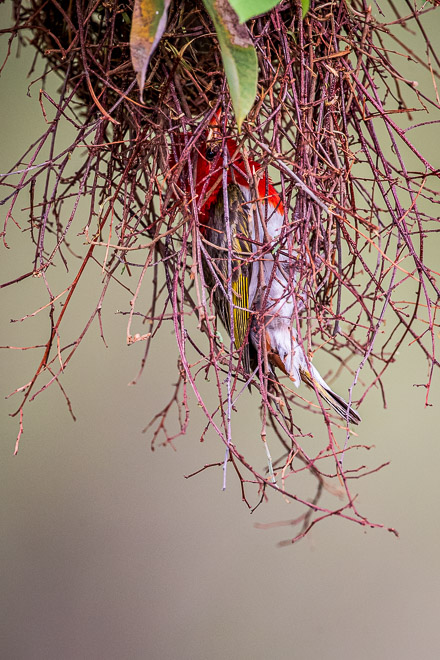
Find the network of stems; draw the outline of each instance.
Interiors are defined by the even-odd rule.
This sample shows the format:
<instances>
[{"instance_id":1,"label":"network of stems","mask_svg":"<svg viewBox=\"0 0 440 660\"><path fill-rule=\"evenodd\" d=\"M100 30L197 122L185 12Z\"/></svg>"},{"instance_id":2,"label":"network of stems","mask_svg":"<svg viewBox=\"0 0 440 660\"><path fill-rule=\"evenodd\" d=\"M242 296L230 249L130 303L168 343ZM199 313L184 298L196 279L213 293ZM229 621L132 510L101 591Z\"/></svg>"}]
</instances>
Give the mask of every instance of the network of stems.
<instances>
[{"instance_id":1,"label":"network of stems","mask_svg":"<svg viewBox=\"0 0 440 660\"><path fill-rule=\"evenodd\" d=\"M31 43L45 64L40 102L47 129L1 178L4 250L12 227L20 226L23 241L35 243L34 265L26 272L15 273L1 286L24 287L37 276L47 295L39 314L49 314L51 329L46 339L35 338L41 354L28 383L16 389L19 443L27 403L56 383L71 408L61 380L89 328L98 323L105 344L102 312L109 286L122 287L126 293L127 343L145 343L138 382L159 335L173 330L179 353L174 395L148 426L153 444L172 444L187 432L191 407L197 403L207 418L201 439L217 437L224 446L218 462L200 469L224 470L224 485L236 475L241 485L242 498L252 510L275 490L297 504L297 540L324 518L336 516L365 525L377 526L358 511L352 491L354 481L383 466L364 467L365 445L308 390L295 388L285 376L275 384L264 365L267 356L259 354L259 370L250 377L241 367L241 356L216 318L202 264L209 258L199 216L208 191L196 192L194 173L209 121L221 109L221 136L235 139L245 164L255 160L262 168L248 178L251 190L257 191L259 177L269 174L282 200L285 215L284 230L278 239L262 238L250 261L291 250L296 264L290 285L297 301L295 323L308 356L315 359L328 382L350 384L346 398L358 408L372 389L378 389L385 404L383 377L401 347L411 343L426 361L426 403L437 359L435 349L439 292L438 275L427 262L426 247L438 231L438 171L420 151L418 135L427 129L435 135L440 117L436 83L440 62L429 38L429 23L439 12L428 2L419 10L411 2L380 2L372 8L364 1L312 2L306 20L301 19L301 3L283 2L269 14L249 22L249 27L259 60L258 98L239 135L236 130L220 56L207 15L199 3L174 3L167 30L153 59L144 94L145 107L139 103L128 48L130 3L79 1L69 3L30 1L16 4L13 26L0 31L8 42L6 65L17 44ZM96 304L74 342L63 331L87 266L97 263ZM256 421L250 432L270 446L276 484L267 473L264 450L258 464L247 458L247 444L231 430L251 389ZM228 150L224 149L217 165L227 207ZM318 439L303 429L313 412L324 421ZM69 284L59 289L56 265L70 271ZM267 218L268 204L254 193L261 216ZM59 74L56 96L45 86ZM357 468L345 468L344 456L350 453ZM415 72L427 84L414 83ZM152 301L145 306L145 291ZM149 387L148 377L139 386Z\"/></svg>"}]
</instances>

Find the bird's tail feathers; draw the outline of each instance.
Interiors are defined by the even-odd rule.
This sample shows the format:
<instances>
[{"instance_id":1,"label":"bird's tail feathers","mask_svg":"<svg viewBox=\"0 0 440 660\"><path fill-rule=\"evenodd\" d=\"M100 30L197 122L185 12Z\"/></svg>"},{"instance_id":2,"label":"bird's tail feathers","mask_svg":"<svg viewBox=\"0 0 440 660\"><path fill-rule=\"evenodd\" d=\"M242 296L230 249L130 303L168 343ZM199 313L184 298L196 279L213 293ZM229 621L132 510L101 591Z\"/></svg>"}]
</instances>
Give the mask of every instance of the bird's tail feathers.
<instances>
[{"instance_id":1,"label":"bird's tail feathers","mask_svg":"<svg viewBox=\"0 0 440 660\"><path fill-rule=\"evenodd\" d=\"M316 389L322 398L342 419L347 420L347 414L348 416L348 422L356 425L361 422L361 418L357 412L339 395L332 390L318 374L316 376L312 376L308 371L301 369L300 372L302 381L312 389Z\"/></svg>"}]
</instances>

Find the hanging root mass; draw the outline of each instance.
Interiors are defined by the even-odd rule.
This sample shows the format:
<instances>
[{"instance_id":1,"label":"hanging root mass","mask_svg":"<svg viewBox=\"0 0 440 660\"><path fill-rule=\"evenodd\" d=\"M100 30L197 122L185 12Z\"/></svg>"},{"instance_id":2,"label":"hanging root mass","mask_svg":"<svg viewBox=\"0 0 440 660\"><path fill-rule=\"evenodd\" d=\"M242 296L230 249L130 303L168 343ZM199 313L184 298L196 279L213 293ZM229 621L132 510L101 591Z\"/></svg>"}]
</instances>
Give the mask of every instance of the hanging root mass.
<instances>
[{"instance_id":1,"label":"hanging root mass","mask_svg":"<svg viewBox=\"0 0 440 660\"><path fill-rule=\"evenodd\" d=\"M363 1L313 2L304 21L301 17L301 3L283 2L270 13L247 23L259 60L258 92L254 107L237 135L215 31L200 2L172 2L166 31L150 63L142 106L130 61L129 44L132 2L32 1L15 2L11 27L0 30L8 48L4 67L25 44L39 54L30 76L30 95L40 94L40 110L46 122L43 133L1 178L4 249L19 249L16 237L35 246L33 265L25 272L13 272L5 285L21 289L37 276L46 296L38 313L50 315L50 330L42 345L36 367L26 386L17 388L20 440L27 403L56 383L71 409L61 378L89 329L97 323L104 341L102 314L110 284L126 291L127 343L145 343L138 380L159 335L173 329L179 352L176 386L170 401L151 423L152 445L173 443L187 431L193 394L207 421L202 438L218 436L227 448L226 460L201 469L222 468L239 479L243 499L251 509L276 489L295 502L297 540L322 519L336 515L362 525L378 526L359 513L352 490L352 482L384 466L345 468L344 455L365 457L369 447L352 441L342 422L336 422L304 386L297 391L289 380L250 379L239 365L240 356L216 319L201 264L207 256L199 215L204 200L195 191L194 174L199 151L211 117L220 109L222 135L234 138L244 158L261 164L260 175L269 174L283 202L287 231L296 245L297 279L291 284L298 296L297 322L309 357L316 356L329 381L350 385L347 397L358 406L376 390L385 402L383 375L409 343L426 365L426 405L429 401L438 329L439 274L428 265L438 230L438 170L422 153L423 138L436 142L440 118L437 85L440 60L429 38L438 34L439 10L427 1L418 12L410 2L379 1L371 7ZM231 434L232 418L239 419L241 402L249 396L249 384L255 409L255 436L270 444L276 485L247 452L252 439ZM66 329L88 264L96 275L96 306L74 340ZM317 439L302 429L314 411L327 423ZM272 241L265 246L273 254L284 247ZM65 283L59 289L60 269Z\"/></svg>"}]
</instances>

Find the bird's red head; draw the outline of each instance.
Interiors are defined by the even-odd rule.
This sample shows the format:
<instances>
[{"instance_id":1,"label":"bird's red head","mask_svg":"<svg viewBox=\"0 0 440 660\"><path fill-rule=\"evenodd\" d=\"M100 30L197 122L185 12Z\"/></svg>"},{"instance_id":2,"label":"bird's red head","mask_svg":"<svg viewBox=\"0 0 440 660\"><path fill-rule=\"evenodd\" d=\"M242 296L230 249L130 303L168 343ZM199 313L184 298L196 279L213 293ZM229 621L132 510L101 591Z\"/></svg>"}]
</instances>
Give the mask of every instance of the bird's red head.
<instances>
[{"instance_id":1,"label":"bird's red head","mask_svg":"<svg viewBox=\"0 0 440 660\"><path fill-rule=\"evenodd\" d=\"M235 139L224 135L221 125L221 111L219 110L211 120L207 131L197 146L197 163L195 184L199 220L202 225L208 224L210 209L222 192L223 188L223 157L224 149L227 148L227 183L235 183L244 189L250 190L257 183L257 201L263 201L267 199L269 206L277 210L280 214L284 214L283 206L279 196L270 180L267 180L265 175L261 176L261 166L253 160L248 158L245 162ZM249 191L248 199L253 198ZM191 193L188 184L188 193Z\"/></svg>"}]
</instances>

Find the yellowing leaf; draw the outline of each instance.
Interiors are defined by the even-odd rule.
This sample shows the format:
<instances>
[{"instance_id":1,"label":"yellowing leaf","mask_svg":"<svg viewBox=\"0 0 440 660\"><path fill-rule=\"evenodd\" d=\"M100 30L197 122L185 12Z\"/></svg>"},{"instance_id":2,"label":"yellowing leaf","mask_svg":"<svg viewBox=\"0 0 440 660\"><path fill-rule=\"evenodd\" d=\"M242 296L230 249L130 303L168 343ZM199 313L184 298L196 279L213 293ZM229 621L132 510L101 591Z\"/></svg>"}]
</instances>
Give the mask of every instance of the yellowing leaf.
<instances>
[{"instance_id":1,"label":"yellowing leaf","mask_svg":"<svg viewBox=\"0 0 440 660\"><path fill-rule=\"evenodd\" d=\"M248 28L244 25L240 24L238 16L227 0L202 0L214 24L220 46L224 67L239 130L242 123L254 103L257 90L258 66L257 56L249 35Z\"/></svg>"},{"instance_id":2,"label":"yellowing leaf","mask_svg":"<svg viewBox=\"0 0 440 660\"><path fill-rule=\"evenodd\" d=\"M140 98L143 102L143 90L145 82L147 68L151 57L156 47L162 36L166 26L168 8L171 0L135 0L134 5L131 31L130 38L130 47L132 64L135 71L140 92Z\"/></svg>"}]
</instances>

